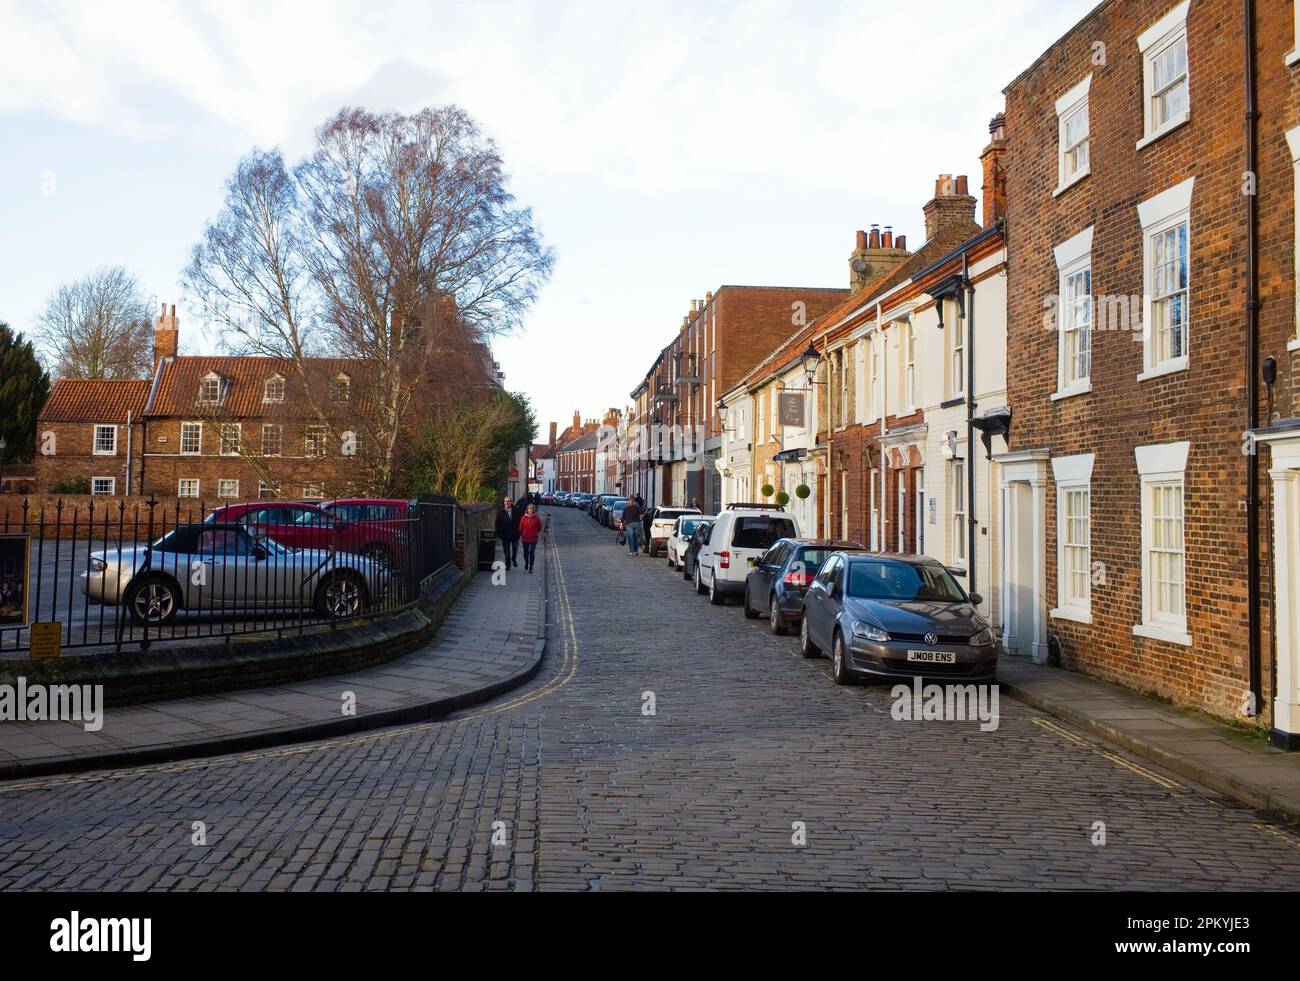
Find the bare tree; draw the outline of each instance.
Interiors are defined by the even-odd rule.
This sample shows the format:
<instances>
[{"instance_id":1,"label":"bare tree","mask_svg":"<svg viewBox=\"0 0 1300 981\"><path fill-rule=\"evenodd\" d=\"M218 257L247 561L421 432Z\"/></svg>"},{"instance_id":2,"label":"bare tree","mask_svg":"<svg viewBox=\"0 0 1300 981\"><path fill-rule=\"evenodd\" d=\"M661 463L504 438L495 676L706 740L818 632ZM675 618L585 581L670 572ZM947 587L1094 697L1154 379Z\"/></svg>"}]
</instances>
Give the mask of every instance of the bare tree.
<instances>
[{"instance_id":1,"label":"bare tree","mask_svg":"<svg viewBox=\"0 0 1300 981\"><path fill-rule=\"evenodd\" d=\"M553 256L533 226L531 212L513 201L496 147L461 109L449 106L405 116L345 108L318 130L315 151L291 171L277 151L255 151L239 165L228 183L225 206L197 245L184 278L188 288L237 349L288 359L305 380L312 374L312 361L324 353L361 362L351 404L357 423L371 442L375 482L385 489L395 486L404 438L437 406L469 397L486 397L492 370L482 342L517 327L552 268ZM317 397L312 408L322 420L335 413Z\"/></svg>"},{"instance_id":2,"label":"bare tree","mask_svg":"<svg viewBox=\"0 0 1300 981\"><path fill-rule=\"evenodd\" d=\"M143 294L135 278L119 265L99 269L76 281L60 285L50 296L36 322L34 337L57 377L95 379L147 378L152 370L152 304Z\"/></svg>"}]
</instances>

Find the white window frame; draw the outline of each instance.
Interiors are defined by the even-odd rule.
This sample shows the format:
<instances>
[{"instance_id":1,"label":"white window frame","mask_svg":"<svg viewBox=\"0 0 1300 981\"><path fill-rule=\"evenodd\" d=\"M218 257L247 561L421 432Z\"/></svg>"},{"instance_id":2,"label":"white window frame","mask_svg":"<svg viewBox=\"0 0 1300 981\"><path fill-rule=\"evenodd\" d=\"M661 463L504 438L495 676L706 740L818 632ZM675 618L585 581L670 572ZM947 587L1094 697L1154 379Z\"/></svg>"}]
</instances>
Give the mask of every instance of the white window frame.
<instances>
[{"instance_id":1,"label":"white window frame","mask_svg":"<svg viewBox=\"0 0 1300 981\"><path fill-rule=\"evenodd\" d=\"M966 394L966 358L968 354L968 343L965 320L958 300L954 300L953 318L945 321L946 326L945 333L948 337L949 369L953 376L950 380L951 398L964 398ZM941 298L939 302L945 302L947 298Z\"/></svg>"},{"instance_id":2,"label":"white window frame","mask_svg":"<svg viewBox=\"0 0 1300 981\"><path fill-rule=\"evenodd\" d=\"M100 476L98 477L92 477L90 481L91 493L92 496L116 496L116 477L108 476ZM95 489L98 482L107 482L109 486L106 491L99 491Z\"/></svg>"},{"instance_id":3,"label":"white window frame","mask_svg":"<svg viewBox=\"0 0 1300 981\"><path fill-rule=\"evenodd\" d=\"M1067 341L1072 330L1077 328L1074 305L1069 300L1070 294L1068 284L1071 278L1086 272L1091 280L1091 249L1094 227L1090 226L1053 249L1058 272L1058 279L1055 327L1058 335L1058 374L1057 391L1049 397L1054 400L1092 392L1090 355L1089 375L1069 380ZM1095 305L1089 296L1089 351L1095 339Z\"/></svg>"},{"instance_id":4,"label":"white window frame","mask_svg":"<svg viewBox=\"0 0 1300 981\"><path fill-rule=\"evenodd\" d=\"M280 490L279 486L270 484L265 481L259 481L258 488L258 499L273 499L278 498Z\"/></svg>"},{"instance_id":5,"label":"white window frame","mask_svg":"<svg viewBox=\"0 0 1300 981\"><path fill-rule=\"evenodd\" d=\"M282 404L285 400L285 377L279 374L274 374L266 379L264 384L263 404ZM278 385L278 397L272 395L272 384Z\"/></svg>"},{"instance_id":6,"label":"white window frame","mask_svg":"<svg viewBox=\"0 0 1300 981\"><path fill-rule=\"evenodd\" d=\"M1293 49L1285 56L1285 63L1287 67L1293 67L1300 62L1300 3L1293 3Z\"/></svg>"},{"instance_id":7,"label":"white window frame","mask_svg":"<svg viewBox=\"0 0 1300 981\"><path fill-rule=\"evenodd\" d=\"M1143 334L1144 370L1137 376L1139 381L1187 369L1191 344L1191 297L1193 290L1193 230L1191 226L1191 204L1195 177L1189 179L1137 205L1143 240ZM1183 353L1179 356L1158 361L1156 357L1157 343L1154 315L1153 243L1156 238L1183 224L1187 225L1187 294L1184 309Z\"/></svg>"},{"instance_id":8,"label":"white window frame","mask_svg":"<svg viewBox=\"0 0 1300 981\"><path fill-rule=\"evenodd\" d=\"M871 339L870 361L871 417L866 421L873 422L880 420L882 414L881 395L883 390L881 383L881 369L882 355L879 349L885 339L882 331L876 330L870 335Z\"/></svg>"},{"instance_id":9,"label":"white window frame","mask_svg":"<svg viewBox=\"0 0 1300 981\"><path fill-rule=\"evenodd\" d=\"M201 488L200 479L196 478L179 478L177 484L177 498L199 498L201 493ZM188 484L193 484L193 493L185 493L185 486Z\"/></svg>"},{"instance_id":10,"label":"white window frame","mask_svg":"<svg viewBox=\"0 0 1300 981\"><path fill-rule=\"evenodd\" d=\"M224 400L225 388L221 376L214 372L210 372L200 379L199 388L196 398L197 405L221 405ZM208 389L212 384L216 384L217 394L215 399L208 397Z\"/></svg>"},{"instance_id":11,"label":"white window frame","mask_svg":"<svg viewBox=\"0 0 1300 981\"><path fill-rule=\"evenodd\" d=\"M1185 646L1192 646L1186 614L1187 537L1186 532L1187 501L1185 476L1190 443L1183 442L1135 447L1135 457L1140 483L1141 541L1142 622L1133 626L1133 635L1165 641ZM1178 487L1182 500L1182 536L1181 549L1183 573L1183 612L1181 616L1158 612L1155 607L1153 557L1153 495L1156 490L1174 486Z\"/></svg>"},{"instance_id":12,"label":"white window frame","mask_svg":"<svg viewBox=\"0 0 1300 981\"><path fill-rule=\"evenodd\" d=\"M1058 185L1052 196L1057 196L1090 174L1091 159L1089 101L1089 92L1092 75L1091 73L1056 101L1055 106L1058 119ZM1068 123L1082 113L1087 128L1082 140L1073 146L1067 144ZM1068 170L1069 151L1080 145L1084 147L1085 162L1073 171Z\"/></svg>"},{"instance_id":13,"label":"white window frame","mask_svg":"<svg viewBox=\"0 0 1300 981\"><path fill-rule=\"evenodd\" d=\"M1138 37L1137 42L1143 61L1143 138L1136 144L1139 150L1188 122L1190 118L1190 48L1188 41L1186 20L1191 0L1184 0ZM1153 90L1153 61L1172 46L1181 43L1185 48L1187 69L1180 79L1186 88L1184 110L1157 127L1154 121L1153 102L1158 93ZM1163 91L1168 91L1173 85L1167 85Z\"/></svg>"},{"instance_id":14,"label":"white window frame","mask_svg":"<svg viewBox=\"0 0 1300 981\"><path fill-rule=\"evenodd\" d=\"M242 423L221 423L218 430L219 442L219 456L236 457L240 455L242 444ZM228 429L233 429L234 439L233 449L227 449L227 433Z\"/></svg>"},{"instance_id":15,"label":"white window frame","mask_svg":"<svg viewBox=\"0 0 1300 981\"><path fill-rule=\"evenodd\" d=\"M903 414L909 414L915 410L916 404L915 376L916 345L915 328L910 318L906 318L898 322L902 332L900 340L900 358L902 362L902 389L904 401Z\"/></svg>"},{"instance_id":16,"label":"white window frame","mask_svg":"<svg viewBox=\"0 0 1300 981\"><path fill-rule=\"evenodd\" d=\"M950 527L953 536L950 545L950 565L954 568L965 570L967 563L967 517L969 505L967 501L966 462L961 456L956 455L950 460L949 501Z\"/></svg>"},{"instance_id":17,"label":"white window frame","mask_svg":"<svg viewBox=\"0 0 1300 981\"><path fill-rule=\"evenodd\" d=\"M117 424L94 424L92 431L92 456L116 456L118 443ZM100 434L101 430L108 430L112 435L112 449L100 449Z\"/></svg>"},{"instance_id":18,"label":"white window frame","mask_svg":"<svg viewBox=\"0 0 1300 981\"><path fill-rule=\"evenodd\" d=\"M1071 456L1053 458L1051 462L1056 486L1057 512L1056 531L1057 561L1057 607L1049 611L1049 616L1091 624L1091 477L1095 455L1088 453ZM1083 545L1070 541L1070 495L1083 493L1087 502L1087 512L1082 519L1087 534ZM1084 592L1077 596L1069 583L1074 570L1069 561L1069 552L1083 551L1083 576Z\"/></svg>"},{"instance_id":19,"label":"white window frame","mask_svg":"<svg viewBox=\"0 0 1300 981\"><path fill-rule=\"evenodd\" d=\"M218 498L225 499L237 499L239 496L239 487L240 481L237 479L223 478L218 480Z\"/></svg>"},{"instance_id":20,"label":"white window frame","mask_svg":"<svg viewBox=\"0 0 1300 981\"><path fill-rule=\"evenodd\" d=\"M283 426L279 424L269 423L263 423L261 429L261 455L268 457L278 457L282 455L283 451ZM268 452L267 447L267 435L269 430L275 432L277 439L277 449L273 452Z\"/></svg>"},{"instance_id":21,"label":"white window frame","mask_svg":"<svg viewBox=\"0 0 1300 981\"><path fill-rule=\"evenodd\" d=\"M329 431L327 426L307 426L304 431L304 457L312 459L321 459L326 458L328 451ZM315 436L319 436L319 452L313 452L312 441Z\"/></svg>"},{"instance_id":22,"label":"white window frame","mask_svg":"<svg viewBox=\"0 0 1300 981\"><path fill-rule=\"evenodd\" d=\"M178 455L193 456L201 455L202 451L202 443L203 425L201 422L189 421L183 421L181 424L178 445ZM186 450L186 435L187 427L197 427L198 433L197 448L193 450Z\"/></svg>"},{"instance_id":23,"label":"white window frame","mask_svg":"<svg viewBox=\"0 0 1300 981\"><path fill-rule=\"evenodd\" d=\"M337 404L346 404L351 402L351 397L350 376L344 373L340 373L334 377L332 382L331 401Z\"/></svg>"},{"instance_id":24,"label":"white window frame","mask_svg":"<svg viewBox=\"0 0 1300 981\"><path fill-rule=\"evenodd\" d=\"M324 483L319 481L304 483L302 489L302 496L307 499L320 498L324 498Z\"/></svg>"}]
</instances>

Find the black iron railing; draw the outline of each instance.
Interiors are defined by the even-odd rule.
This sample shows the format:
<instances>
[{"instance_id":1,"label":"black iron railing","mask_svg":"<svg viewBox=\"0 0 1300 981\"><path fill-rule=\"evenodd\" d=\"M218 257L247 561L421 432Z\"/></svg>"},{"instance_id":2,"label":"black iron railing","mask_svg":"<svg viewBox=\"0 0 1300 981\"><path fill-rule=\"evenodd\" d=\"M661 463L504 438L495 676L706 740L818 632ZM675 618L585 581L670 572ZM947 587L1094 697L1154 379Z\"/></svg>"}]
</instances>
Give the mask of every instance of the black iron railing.
<instances>
[{"instance_id":1,"label":"black iron railing","mask_svg":"<svg viewBox=\"0 0 1300 981\"><path fill-rule=\"evenodd\" d=\"M0 656L22 656L32 650L32 624L58 623L61 647L118 650L164 641L222 638L251 633L279 634L401 611L418 602L422 582L451 565L456 532L455 501L431 497L415 501L353 501L321 504L263 500L206 508L201 502L164 504L154 501L24 502L0 516Z\"/></svg>"}]
</instances>

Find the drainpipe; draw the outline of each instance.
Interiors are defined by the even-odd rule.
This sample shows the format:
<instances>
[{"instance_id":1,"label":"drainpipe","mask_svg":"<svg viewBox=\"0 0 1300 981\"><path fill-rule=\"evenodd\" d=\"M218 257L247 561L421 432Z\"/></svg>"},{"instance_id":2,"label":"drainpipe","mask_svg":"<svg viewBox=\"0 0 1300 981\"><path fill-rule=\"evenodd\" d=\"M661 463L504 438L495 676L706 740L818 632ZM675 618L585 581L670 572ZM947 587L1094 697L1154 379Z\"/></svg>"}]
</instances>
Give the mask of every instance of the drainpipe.
<instances>
[{"instance_id":1,"label":"drainpipe","mask_svg":"<svg viewBox=\"0 0 1300 981\"><path fill-rule=\"evenodd\" d=\"M880 368L881 393L879 415L879 451L877 459L878 483L876 500L878 519L878 543L882 552L887 551L886 532L887 519L885 449L884 443L888 433L887 421L888 375L888 343L882 316L882 303L878 300L876 304L876 328L881 341Z\"/></svg>"},{"instance_id":2,"label":"drainpipe","mask_svg":"<svg viewBox=\"0 0 1300 981\"><path fill-rule=\"evenodd\" d=\"M967 482L968 558L968 592L977 592L977 585L975 488L975 467L977 455L974 448L974 416L976 405L974 398L975 370L975 346L974 287L969 278L968 255L963 250L962 259L962 279L966 294L965 308L961 315L965 322L966 358L967 377L966 390L967 423L966 428L968 457L966 471Z\"/></svg>"},{"instance_id":3,"label":"drainpipe","mask_svg":"<svg viewBox=\"0 0 1300 981\"><path fill-rule=\"evenodd\" d=\"M132 411L128 409L127 414L126 476L125 479L125 496L129 497L131 493L132 455L133 443L132 439L133 435Z\"/></svg>"},{"instance_id":4,"label":"drainpipe","mask_svg":"<svg viewBox=\"0 0 1300 981\"><path fill-rule=\"evenodd\" d=\"M1259 530L1260 516L1258 456L1251 454L1244 457L1247 469L1248 629L1249 673L1250 690L1256 713L1261 712L1261 598ZM1260 307L1257 264L1258 242L1256 194L1244 195L1246 230L1246 371L1247 431L1253 431L1258 425L1258 312ZM1245 169L1251 176L1256 176L1257 121L1255 37L1255 0L1244 0L1243 16L1244 38L1245 120Z\"/></svg>"}]
</instances>

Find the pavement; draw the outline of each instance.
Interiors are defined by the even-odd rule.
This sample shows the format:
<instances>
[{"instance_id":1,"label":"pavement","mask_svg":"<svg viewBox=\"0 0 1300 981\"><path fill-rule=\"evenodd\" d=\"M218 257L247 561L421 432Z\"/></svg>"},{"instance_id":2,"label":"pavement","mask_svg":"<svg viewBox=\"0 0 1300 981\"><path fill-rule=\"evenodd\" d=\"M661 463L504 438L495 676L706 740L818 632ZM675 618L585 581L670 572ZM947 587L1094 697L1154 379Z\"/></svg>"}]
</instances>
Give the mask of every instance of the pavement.
<instances>
[{"instance_id":1,"label":"pavement","mask_svg":"<svg viewBox=\"0 0 1300 981\"><path fill-rule=\"evenodd\" d=\"M1026 702L1001 697L997 729L983 731L978 721L896 720L890 685L833 685L826 659L802 659L794 636L772 636L765 622L745 619L737 602L714 608L660 560L630 555L579 511L552 508L550 540L539 556L548 565L547 654L537 675L511 694L442 718L265 750L0 783L0 889L344 891L754 890L1300 890L1300 835L1283 821Z\"/></svg>"},{"instance_id":2,"label":"pavement","mask_svg":"<svg viewBox=\"0 0 1300 981\"><path fill-rule=\"evenodd\" d=\"M101 729L89 732L80 721L0 721L0 779L191 758L315 739L384 726L429 720L496 696L528 680L540 666L544 643L544 569L539 576L512 572L501 585L494 585L490 574L480 573L468 584L431 642L416 652L373 669L306 680L299 683L104 709Z\"/></svg>"},{"instance_id":3,"label":"pavement","mask_svg":"<svg viewBox=\"0 0 1300 981\"><path fill-rule=\"evenodd\" d=\"M1082 674L1039 665L1025 659L1004 657L999 664L998 681L1012 697L1091 731L1178 774L1209 787L1251 807L1275 813L1293 822L1300 822L1300 753L1286 752L1269 745L1260 732L1250 732Z\"/></svg>"}]
</instances>

